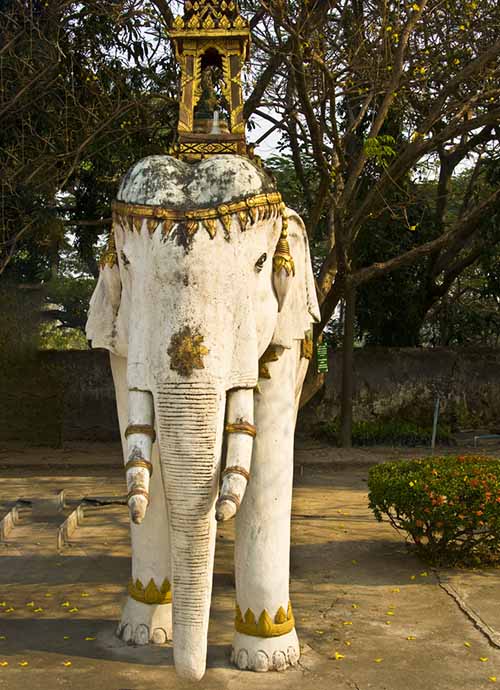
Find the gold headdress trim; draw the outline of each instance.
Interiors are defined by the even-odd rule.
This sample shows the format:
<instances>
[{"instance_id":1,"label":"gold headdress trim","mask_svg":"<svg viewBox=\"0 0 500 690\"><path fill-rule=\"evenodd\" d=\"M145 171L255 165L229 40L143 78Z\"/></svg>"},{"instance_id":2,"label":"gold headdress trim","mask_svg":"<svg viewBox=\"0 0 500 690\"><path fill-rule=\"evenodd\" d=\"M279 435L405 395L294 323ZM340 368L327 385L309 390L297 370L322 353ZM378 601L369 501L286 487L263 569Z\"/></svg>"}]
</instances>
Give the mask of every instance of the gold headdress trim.
<instances>
[{"instance_id":1,"label":"gold headdress trim","mask_svg":"<svg viewBox=\"0 0 500 690\"><path fill-rule=\"evenodd\" d=\"M273 620L265 608L257 621L252 609L247 609L244 618L238 605L236 606L235 627L236 631L248 635L265 638L277 637L291 632L296 627L291 604L289 601L287 613L282 606L278 610Z\"/></svg>"},{"instance_id":2,"label":"gold headdress trim","mask_svg":"<svg viewBox=\"0 0 500 690\"><path fill-rule=\"evenodd\" d=\"M189 235L194 235L200 228L204 228L212 240L217 233L217 220L221 223L225 236L229 238L232 220L236 219L242 232L259 220L282 217L282 230L273 259L273 269L276 274L284 268L288 276L295 274L295 267L288 241L288 219L285 206L279 192L272 193L256 195L237 202L222 204L215 208L206 208L190 210L171 209L157 206L133 204L116 200L112 203L114 223L120 223L125 230L133 232L141 232L144 226L152 235L160 225L162 236L166 237L172 230L176 223L184 223ZM117 262L116 250L113 233L111 233L106 251L101 260L101 269L105 266L113 267Z\"/></svg>"},{"instance_id":3,"label":"gold headdress trim","mask_svg":"<svg viewBox=\"0 0 500 690\"><path fill-rule=\"evenodd\" d=\"M268 194L259 194L240 201L220 205L215 208L206 208L190 210L171 209L157 206L133 204L116 200L112 204L113 211L121 222L126 221L135 231L140 231L142 224L137 223L137 220L150 219L157 221L156 225L149 223L149 231L154 232L158 223L166 221L181 222L190 222L203 223L211 235L216 233L212 221L220 220L226 228L233 214L237 214L241 226L245 226L245 221L249 216L252 221L256 216L256 212L264 217L277 216L282 212L282 199L280 193L275 192Z\"/></svg>"}]
</instances>

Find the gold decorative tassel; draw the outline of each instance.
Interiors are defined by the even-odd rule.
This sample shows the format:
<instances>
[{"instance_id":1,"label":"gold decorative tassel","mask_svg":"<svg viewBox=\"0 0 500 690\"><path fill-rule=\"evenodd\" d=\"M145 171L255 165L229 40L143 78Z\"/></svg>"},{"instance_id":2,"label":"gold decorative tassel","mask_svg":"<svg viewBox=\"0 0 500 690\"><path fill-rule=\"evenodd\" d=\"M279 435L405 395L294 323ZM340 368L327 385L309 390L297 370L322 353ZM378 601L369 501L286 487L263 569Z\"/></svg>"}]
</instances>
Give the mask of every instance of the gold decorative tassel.
<instances>
[{"instance_id":1,"label":"gold decorative tassel","mask_svg":"<svg viewBox=\"0 0 500 690\"><path fill-rule=\"evenodd\" d=\"M295 267L293 259L290 253L290 249L288 239L288 219L285 214L285 207L283 203L281 207L282 221L282 228L280 236L273 259L273 271L278 274L282 268L284 268L288 276L295 275Z\"/></svg>"},{"instance_id":2,"label":"gold decorative tassel","mask_svg":"<svg viewBox=\"0 0 500 690\"><path fill-rule=\"evenodd\" d=\"M106 266L112 268L116 265L118 260L117 255L114 234L113 229L109 236L106 248L100 259L99 263L101 270Z\"/></svg>"}]
</instances>

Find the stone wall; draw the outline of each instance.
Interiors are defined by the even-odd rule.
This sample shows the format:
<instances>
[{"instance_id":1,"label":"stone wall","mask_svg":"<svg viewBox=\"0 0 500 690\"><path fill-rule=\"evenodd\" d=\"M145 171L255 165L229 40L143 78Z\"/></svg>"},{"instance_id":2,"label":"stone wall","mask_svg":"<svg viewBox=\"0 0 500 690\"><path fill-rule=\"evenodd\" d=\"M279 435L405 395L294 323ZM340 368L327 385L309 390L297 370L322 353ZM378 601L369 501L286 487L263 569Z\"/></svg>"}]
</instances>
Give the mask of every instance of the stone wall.
<instances>
[{"instance_id":1,"label":"stone wall","mask_svg":"<svg viewBox=\"0 0 500 690\"><path fill-rule=\"evenodd\" d=\"M20 440L30 444L48 445L58 447L69 441L119 441L119 435L114 392L108 352L88 351L40 352L31 359L4 368L0 380L0 441Z\"/></svg>"},{"instance_id":2,"label":"stone wall","mask_svg":"<svg viewBox=\"0 0 500 690\"><path fill-rule=\"evenodd\" d=\"M396 418L407 421L414 421L428 428L432 423L435 403L438 393L440 397L440 420L450 424L454 430L461 429L487 428L500 429L500 349L462 348L458 349L446 348L426 349L422 348L378 348L374 347L355 350L354 412L354 421ZM324 391L316 397L303 413L302 418L308 421L333 419L340 414L340 402L342 351L330 352L330 366Z\"/></svg>"},{"instance_id":3,"label":"stone wall","mask_svg":"<svg viewBox=\"0 0 500 690\"><path fill-rule=\"evenodd\" d=\"M436 396L439 391L442 401L442 420L450 423L455 428L500 428L500 349L405 349L365 348L355 352L355 383L354 414L355 420L397 418L416 421L425 426L431 425ZM72 351L66 352L41 352L22 364L1 367L0 386L0 442L16 440L31 444L59 446L69 441L117 441L119 437L113 386L107 353L103 351ZM325 388L301 413L301 425L304 429L312 422L335 418L339 414L342 352L336 351L330 354L330 367Z\"/></svg>"}]
</instances>

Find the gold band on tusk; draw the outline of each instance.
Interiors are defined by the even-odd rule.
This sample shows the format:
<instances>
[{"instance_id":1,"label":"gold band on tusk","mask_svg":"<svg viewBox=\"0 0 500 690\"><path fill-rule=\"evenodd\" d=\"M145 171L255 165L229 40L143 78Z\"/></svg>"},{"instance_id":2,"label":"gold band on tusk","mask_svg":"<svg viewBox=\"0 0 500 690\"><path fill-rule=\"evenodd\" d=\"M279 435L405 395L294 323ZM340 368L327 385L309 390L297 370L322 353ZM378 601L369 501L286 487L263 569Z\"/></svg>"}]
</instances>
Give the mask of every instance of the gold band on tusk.
<instances>
[{"instance_id":1,"label":"gold band on tusk","mask_svg":"<svg viewBox=\"0 0 500 690\"><path fill-rule=\"evenodd\" d=\"M146 460L142 459L135 459L133 460L129 460L125 465L125 472L132 468L142 468L148 470L150 477L153 473L153 467L152 463Z\"/></svg>"},{"instance_id":2,"label":"gold band on tusk","mask_svg":"<svg viewBox=\"0 0 500 690\"><path fill-rule=\"evenodd\" d=\"M144 434L150 436L154 444L156 438L156 434L154 428L150 425L134 424L130 424L127 428L125 432L125 438L133 434Z\"/></svg>"},{"instance_id":3,"label":"gold band on tusk","mask_svg":"<svg viewBox=\"0 0 500 690\"><path fill-rule=\"evenodd\" d=\"M248 422L241 422L239 423L230 423L226 424L225 429L226 433L241 433L249 435L255 437L257 432L256 427Z\"/></svg>"},{"instance_id":4,"label":"gold band on tusk","mask_svg":"<svg viewBox=\"0 0 500 690\"><path fill-rule=\"evenodd\" d=\"M223 478L228 475L233 474L238 474L244 477L248 482L250 478L249 472L244 468L240 466L229 466L224 469L221 475L222 479Z\"/></svg>"},{"instance_id":5,"label":"gold band on tusk","mask_svg":"<svg viewBox=\"0 0 500 690\"><path fill-rule=\"evenodd\" d=\"M236 509L238 510L240 506L240 498L234 494L232 493L223 493L219 498L217 502L218 503L219 503L225 500L228 500L232 502L236 505Z\"/></svg>"},{"instance_id":6,"label":"gold band on tusk","mask_svg":"<svg viewBox=\"0 0 500 690\"><path fill-rule=\"evenodd\" d=\"M140 495L144 496L147 500L149 505L149 493L144 489L137 488L133 488L128 492L127 497L127 504L130 499L131 498L136 495Z\"/></svg>"}]
</instances>

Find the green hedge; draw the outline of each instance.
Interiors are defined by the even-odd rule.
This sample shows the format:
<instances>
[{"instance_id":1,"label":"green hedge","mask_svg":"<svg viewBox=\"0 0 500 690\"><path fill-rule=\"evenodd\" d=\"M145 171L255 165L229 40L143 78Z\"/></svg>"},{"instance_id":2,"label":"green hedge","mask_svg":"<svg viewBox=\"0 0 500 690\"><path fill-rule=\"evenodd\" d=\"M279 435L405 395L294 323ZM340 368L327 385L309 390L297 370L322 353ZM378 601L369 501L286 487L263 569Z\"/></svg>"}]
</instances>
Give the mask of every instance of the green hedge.
<instances>
[{"instance_id":1,"label":"green hedge","mask_svg":"<svg viewBox=\"0 0 500 690\"><path fill-rule=\"evenodd\" d=\"M387 463L375 466L369 471L369 504L379 522L386 517L396 529L405 531L415 544L418 554L431 564L440 566L494 564L500 563L500 459L477 456L448 456Z\"/></svg>"},{"instance_id":2,"label":"green hedge","mask_svg":"<svg viewBox=\"0 0 500 690\"><path fill-rule=\"evenodd\" d=\"M411 422L392 420L368 421L354 422L352 432L352 444L359 446L384 444L409 446L430 445L432 434L432 427L423 427ZM330 422L323 423L319 429L319 436L326 439L332 443L337 444L340 425L339 420L336 419ZM450 427L439 424L437 432L437 442L451 444L453 440Z\"/></svg>"}]
</instances>

